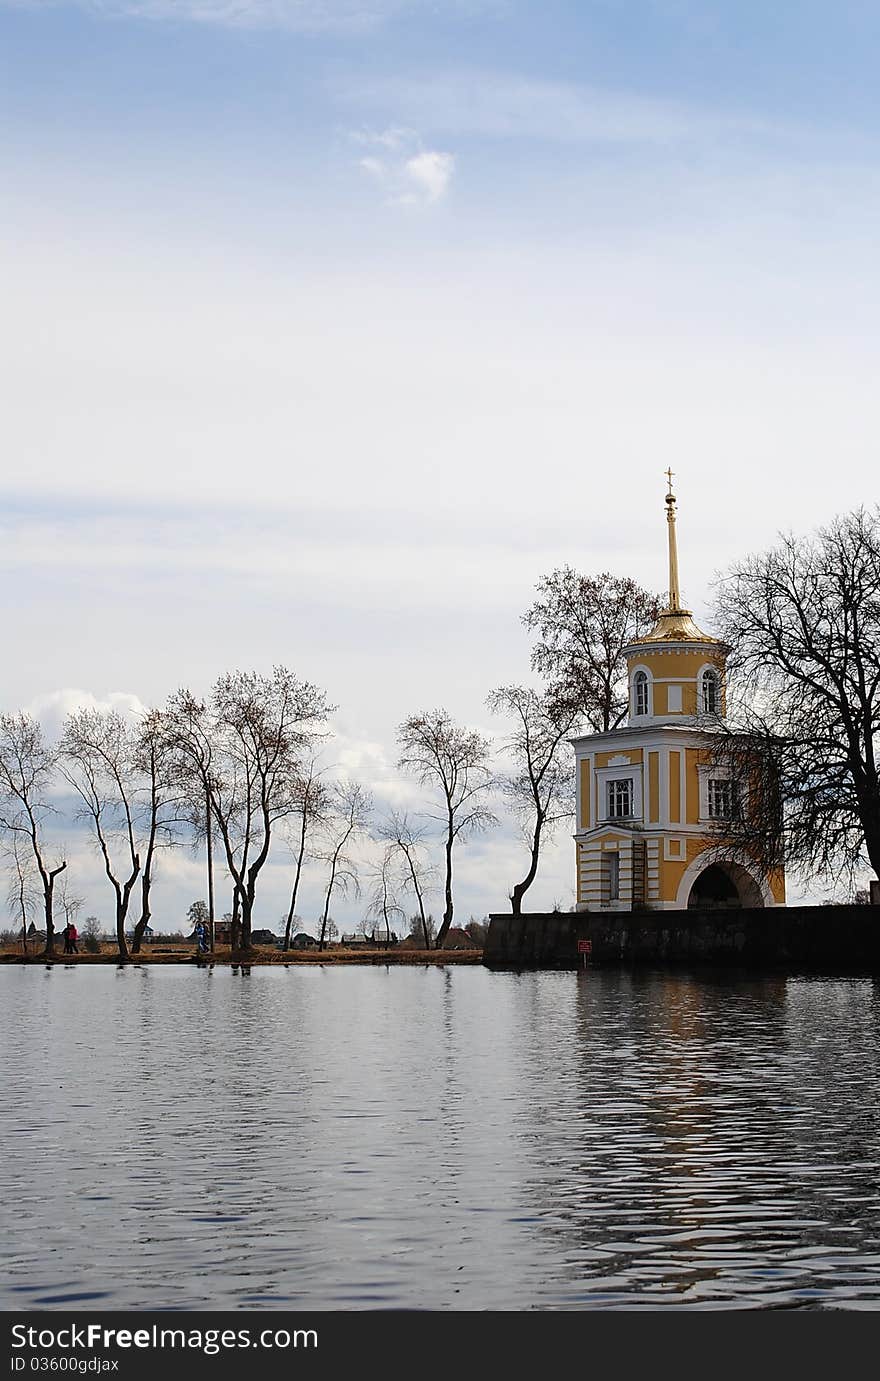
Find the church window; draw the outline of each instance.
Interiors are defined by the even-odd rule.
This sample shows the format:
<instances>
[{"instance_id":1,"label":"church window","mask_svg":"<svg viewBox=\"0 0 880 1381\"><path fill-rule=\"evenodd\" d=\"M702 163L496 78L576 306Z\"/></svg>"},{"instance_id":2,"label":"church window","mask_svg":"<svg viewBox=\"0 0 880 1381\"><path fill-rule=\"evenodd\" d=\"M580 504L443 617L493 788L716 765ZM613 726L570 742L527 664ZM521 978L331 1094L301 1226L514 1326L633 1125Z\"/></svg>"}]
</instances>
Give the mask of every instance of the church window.
<instances>
[{"instance_id":1,"label":"church window","mask_svg":"<svg viewBox=\"0 0 880 1381\"><path fill-rule=\"evenodd\" d=\"M635 673L634 682L635 715L647 715L649 711L648 677L644 671L639 671Z\"/></svg>"},{"instance_id":2,"label":"church window","mask_svg":"<svg viewBox=\"0 0 880 1381\"><path fill-rule=\"evenodd\" d=\"M633 788L632 778L610 780L607 785L608 801L608 818L627 818L632 816Z\"/></svg>"},{"instance_id":3,"label":"church window","mask_svg":"<svg viewBox=\"0 0 880 1381\"><path fill-rule=\"evenodd\" d=\"M717 673L711 670L705 670L702 675L702 693L701 698L703 712L717 714L720 708L719 681Z\"/></svg>"},{"instance_id":4,"label":"church window","mask_svg":"<svg viewBox=\"0 0 880 1381\"><path fill-rule=\"evenodd\" d=\"M721 779L709 779L707 783L707 800L709 817L715 819L730 819L738 812L738 794L736 781L726 778Z\"/></svg>"}]
</instances>

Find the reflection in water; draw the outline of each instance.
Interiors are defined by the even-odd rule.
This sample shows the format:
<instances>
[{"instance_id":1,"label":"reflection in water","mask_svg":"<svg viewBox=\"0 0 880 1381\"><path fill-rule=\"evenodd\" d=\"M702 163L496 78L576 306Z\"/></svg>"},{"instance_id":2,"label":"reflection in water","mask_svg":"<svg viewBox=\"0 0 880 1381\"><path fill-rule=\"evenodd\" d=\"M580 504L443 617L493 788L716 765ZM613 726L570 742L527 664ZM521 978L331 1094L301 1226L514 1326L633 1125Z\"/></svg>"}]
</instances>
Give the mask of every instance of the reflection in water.
<instances>
[{"instance_id":1,"label":"reflection in water","mask_svg":"<svg viewBox=\"0 0 880 1381\"><path fill-rule=\"evenodd\" d=\"M877 991L871 980L784 980L597 971L514 975L471 969L334 969L18 968L0 970L0 1037L6 1057L1 1118L6 1186L0 1207L0 1305L7 1308L415 1308L495 1309L752 1305L880 1307L880 1113Z\"/></svg>"}]
</instances>

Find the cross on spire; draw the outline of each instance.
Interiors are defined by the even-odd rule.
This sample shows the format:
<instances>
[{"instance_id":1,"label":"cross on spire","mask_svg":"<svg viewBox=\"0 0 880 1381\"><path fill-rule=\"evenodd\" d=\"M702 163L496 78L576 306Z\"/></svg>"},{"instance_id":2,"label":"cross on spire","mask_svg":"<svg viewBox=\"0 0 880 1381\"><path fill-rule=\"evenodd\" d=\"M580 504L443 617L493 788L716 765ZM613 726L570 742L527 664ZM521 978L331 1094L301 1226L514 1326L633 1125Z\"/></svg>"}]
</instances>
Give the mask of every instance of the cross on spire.
<instances>
[{"instance_id":1,"label":"cross on spire","mask_svg":"<svg viewBox=\"0 0 880 1381\"><path fill-rule=\"evenodd\" d=\"M669 567L669 612L676 613L681 610L675 518L675 498L672 488L673 471L669 467L666 472L668 483L668 490L665 502L667 519Z\"/></svg>"}]
</instances>

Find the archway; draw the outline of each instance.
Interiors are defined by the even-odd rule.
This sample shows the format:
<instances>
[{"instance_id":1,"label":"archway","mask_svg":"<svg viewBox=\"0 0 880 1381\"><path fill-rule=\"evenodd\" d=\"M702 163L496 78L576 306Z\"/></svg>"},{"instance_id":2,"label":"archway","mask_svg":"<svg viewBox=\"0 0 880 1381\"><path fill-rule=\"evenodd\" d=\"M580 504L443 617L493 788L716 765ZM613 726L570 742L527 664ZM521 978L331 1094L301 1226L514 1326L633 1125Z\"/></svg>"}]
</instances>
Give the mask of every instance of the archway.
<instances>
[{"instance_id":1,"label":"archway","mask_svg":"<svg viewBox=\"0 0 880 1381\"><path fill-rule=\"evenodd\" d=\"M721 846L706 848L689 863L682 876L677 892L675 905L677 909L695 908L703 904L701 897L706 894L705 905L753 908L771 907L776 904L767 879L749 864L731 859L730 851ZM696 886L696 896L691 900L695 887L711 869L712 873L702 886ZM719 869L723 876L719 878L714 868ZM736 896L731 895L735 888Z\"/></svg>"},{"instance_id":2,"label":"archway","mask_svg":"<svg viewBox=\"0 0 880 1381\"><path fill-rule=\"evenodd\" d=\"M763 907L764 902L760 889L750 874L738 863L717 861L708 864L698 875L691 886L687 902L687 909L723 909Z\"/></svg>"}]
</instances>

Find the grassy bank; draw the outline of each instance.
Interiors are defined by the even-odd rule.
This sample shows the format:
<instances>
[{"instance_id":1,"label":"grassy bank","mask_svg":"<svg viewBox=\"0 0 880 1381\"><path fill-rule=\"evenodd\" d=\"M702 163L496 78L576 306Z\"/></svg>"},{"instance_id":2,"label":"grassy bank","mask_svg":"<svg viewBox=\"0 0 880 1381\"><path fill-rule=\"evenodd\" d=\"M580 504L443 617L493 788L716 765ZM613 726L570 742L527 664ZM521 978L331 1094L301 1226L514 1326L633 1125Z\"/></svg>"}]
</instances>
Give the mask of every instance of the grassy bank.
<instances>
[{"instance_id":1,"label":"grassy bank","mask_svg":"<svg viewBox=\"0 0 880 1381\"><path fill-rule=\"evenodd\" d=\"M478 964L482 962L482 950L433 950L429 951L399 948L354 950L340 946L330 946L322 952L316 950L282 951L269 947L257 947L247 952L231 952L228 946L218 946L213 955L197 955L190 944L150 946L139 954L130 957L130 962L140 964L187 964L192 966L219 965L300 965L304 964L411 965L447 965ZM0 963L77 965L116 964L120 962L115 946L103 944L99 953L82 953L66 955L59 951L52 957L39 952L23 955L20 947L4 946L0 953Z\"/></svg>"}]
</instances>

